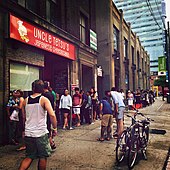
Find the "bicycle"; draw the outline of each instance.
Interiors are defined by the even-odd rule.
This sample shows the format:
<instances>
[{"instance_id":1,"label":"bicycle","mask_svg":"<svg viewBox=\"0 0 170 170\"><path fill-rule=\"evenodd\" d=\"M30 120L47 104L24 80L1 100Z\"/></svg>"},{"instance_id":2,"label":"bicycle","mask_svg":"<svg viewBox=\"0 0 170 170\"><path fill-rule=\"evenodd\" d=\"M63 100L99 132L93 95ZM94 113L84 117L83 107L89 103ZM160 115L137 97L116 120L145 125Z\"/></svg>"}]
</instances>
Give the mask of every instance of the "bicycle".
<instances>
[{"instance_id":1,"label":"bicycle","mask_svg":"<svg viewBox=\"0 0 170 170\"><path fill-rule=\"evenodd\" d=\"M116 159L118 163L122 162L127 152L128 154L128 166L130 169L133 168L134 165L136 160L138 151L140 150L142 153L145 159L147 159L146 152L146 150L149 138L149 126L151 121L153 121L152 119L148 118L141 113L136 110L134 117L133 117L129 115L126 116L132 119L132 122L130 126L125 129L120 137L118 138L116 148ZM140 116L145 117L145 119L140 121L137 121L136 118L137 115L142 115Z\"/></svg>"}]
</instances>

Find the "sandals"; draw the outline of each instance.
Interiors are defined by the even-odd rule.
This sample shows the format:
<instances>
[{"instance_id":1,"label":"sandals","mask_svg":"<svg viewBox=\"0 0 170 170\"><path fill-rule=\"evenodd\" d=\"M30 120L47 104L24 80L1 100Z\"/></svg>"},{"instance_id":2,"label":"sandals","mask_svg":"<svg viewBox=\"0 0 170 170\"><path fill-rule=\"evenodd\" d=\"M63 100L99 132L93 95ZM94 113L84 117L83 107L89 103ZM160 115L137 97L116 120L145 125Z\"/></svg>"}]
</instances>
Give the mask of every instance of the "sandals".
<instances>
[{"instance_id":1,"label":"sandals","mask_svg":"<svg viewBox=\"0 0 170 170\"><path fill-rule=\"evenodd\" d=\"M26 150L26 146L21 146L21 147L15 150L19 151Z\"/></svg>"},{"instance_id":2,"label":"sandals","mask_svg":"<svg viewBox=\"0 0 170 170\"><path fill-rule=\"evenodd\" d=\"M105 139L99 138L97 138L97 141L103 142L104 140Z\"/></svg>"}]
</instances>

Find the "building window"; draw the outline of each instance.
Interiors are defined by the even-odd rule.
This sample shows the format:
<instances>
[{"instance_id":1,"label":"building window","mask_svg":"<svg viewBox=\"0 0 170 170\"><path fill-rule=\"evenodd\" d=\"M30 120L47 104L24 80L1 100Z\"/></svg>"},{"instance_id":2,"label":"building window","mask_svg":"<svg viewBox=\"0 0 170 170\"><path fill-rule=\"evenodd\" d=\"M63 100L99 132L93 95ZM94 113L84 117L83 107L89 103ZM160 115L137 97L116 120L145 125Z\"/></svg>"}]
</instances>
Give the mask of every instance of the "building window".
<instances>
[{"instance_id":1,"label":"building window","mask_svg":"<svg viewBox=\"0 0 170 170\"><path fill-rule=\"evenodd\" d=\"M132 64L135 64L134 52L134 48L135 47L131 46L131 50L132 58Z\"/></svg>"},{"instance_id":2,"label":"building window","mask_svg":"<svg viewBox=\"0 0 170 170\"><path fill-rule=\"evenodd\" d=\"M20 89L24 91L32 91L32 89L31 85L34 80L39 79L39 68L23 64L15 63L11 62L10 65L10 91L17 89Z\"/></svg>"},{"instance_id":3,"label":"building window","mask_svg":"<svg viewBox=\"0 0 170 170\"><path fill-rule=\"evenodd\" d=\"M61 18L60 20L61 15L61 11L59 10L61 10L60 6L59 1L55 0L46 0L46 17L47 21L48 21L54 24L55 25L60 26L60 22Z\"/></svg>"},{"instance_id":4,"label":"building window","mask_svg":"<svg viewBox=\"0 0 170 170\"><path fill-rule=\"evenodd\" d=\"M142 57L142 71L144 71L144 59Z\"/></svg>"},{"instance_id":5,"label":"building window","mask_svg":"<svg viewBox=\"0 0 170 170\"><path fill-rule=\"evenodd\" d=\"M26 8L36 14L45 19L46 15L46 0L34 0L36 1L25 0L26 2Z\"/></svg>"},{"instance_id":6,"label":"building window","mask_svg":"<svg viewBox=\"0 0 170 170\"><path fill-rule=\"evenodd\" d=\"M113 28L113 32L114 36L113 34L114 38L113 36L114 42L114 50L119 51L119 31L114 25Z\"/></svg>"},{"instance_id":7,"label":"building window","mask_svg":"<svg viewBox=\"0 0 170 170\"><path fill-rule=\"evenodd\" d=\"M14 2L18 3L18 0L11 0Z\"/></svg>"},{"instance_id":8,"label":"building window","mask_svg":"<svg viewBox=\"0 0 170 170\"><path fill-rule=\"evenodd\" d=\"M126 38L124 38L124 55L125 59L128 59L128 42Z\"/></svg>"},{"instance_id":9,"label":"building window","mask_svg":"<svg viewBox=\"0 0 170 170\"><path fill-rule=\"evenodd\" d=\"M87 17L85 17L81 12L80 17L80 39L83 43L87 44Z\"/></svg>"},{"instance_id":10,"label":"building window","mask_svg":"<svg viewBox=\"0 0 170 170\"><path fill-rule=\"evenodd\" d=\"M126 89L129 89L129 74L125 73L125 81Z\"/></svg>"},{"instance_id":11,"label":"building window","mask_svg":"<svg viewBox=\"0 0 170 170\"><path fill-rule=\"evenodd\" d=\"M16 3L17 3L25 8L26 6L26 0L11 0Z\"/></svg>"},{"instance_id":12,"label":"building window","mask_svg":"<svg viewBox=\"0 0 170 170\"><path fill-rule=\"evenodd\" d=\"M39 12L40 8L39 10L40 4L39 5L38 1L34 1L26 0L26 8L37 14L39 14Z\"/></svg>"},{"instance_id":13,"label":"building window","mask_svg":"<svg viewBox=\"0 0 170 170\"><path fill-rule=\"evenodd\" d=\"M140 68L140 60L139 51L137 51L137 66L139 70Z\"/></svg>"}]
</instances>

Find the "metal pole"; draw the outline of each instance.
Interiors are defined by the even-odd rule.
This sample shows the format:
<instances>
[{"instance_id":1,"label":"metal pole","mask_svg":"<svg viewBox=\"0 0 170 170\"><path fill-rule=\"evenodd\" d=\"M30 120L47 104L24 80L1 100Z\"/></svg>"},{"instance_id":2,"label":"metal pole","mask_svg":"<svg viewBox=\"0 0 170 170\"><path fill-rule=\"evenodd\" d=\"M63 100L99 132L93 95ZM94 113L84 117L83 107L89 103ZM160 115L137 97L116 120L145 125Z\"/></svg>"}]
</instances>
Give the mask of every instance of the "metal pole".
<instances>
[{"instance_id":1,"label":"metal pole","mask_svg":"<svg viewBox=\"0 0 170 170\"><path fill-rule=\"evenodd\" d=\"M94 124L93 119L93 106L92 104L91 115L91 124Z\"/></svg>"},{"instance_id":2,"label":"metal pole","mask_svg":"<svg viewBox=\"0 0 170 170\"><path fill-rule=\"evenodd\" d=\"M73 129L72 124L72 107L70 107L70 130L72 130Z\"/></svg>"},{"instance_id":3,"label":"metal pole","mask_svg":"<svg viewBox=\"0 0 170 170\"><path fill-rule=\"evenodd\" d=\"M169 94L170 96L170 61L169 48L169 21L167 24L168 27L166 31L166 53L168 64L168 69L167 67L168 73L168 82Z\"/></svg>"}]
</instances>

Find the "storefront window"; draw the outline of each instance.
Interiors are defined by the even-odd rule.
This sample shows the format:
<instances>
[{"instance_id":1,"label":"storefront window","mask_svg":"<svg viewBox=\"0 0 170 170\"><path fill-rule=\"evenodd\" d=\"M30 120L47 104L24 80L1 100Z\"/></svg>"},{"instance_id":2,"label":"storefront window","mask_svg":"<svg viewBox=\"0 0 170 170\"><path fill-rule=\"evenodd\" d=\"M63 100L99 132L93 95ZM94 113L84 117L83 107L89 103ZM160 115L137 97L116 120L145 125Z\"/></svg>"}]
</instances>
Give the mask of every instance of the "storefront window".
<instances>
[{"instance_id":1,"label":"storefront window","mask_svg":"<svg viewBox=\"0 0 170 170\"><path fill-rule=\"evenodd\" d=\"M15 89L20 89L24 91L31 91L32 89L31 85L34 80L39 79L39 68L27 65L15 63L10 63L10 89L11 91Z\"/></svg>"}]
</instances>

